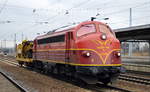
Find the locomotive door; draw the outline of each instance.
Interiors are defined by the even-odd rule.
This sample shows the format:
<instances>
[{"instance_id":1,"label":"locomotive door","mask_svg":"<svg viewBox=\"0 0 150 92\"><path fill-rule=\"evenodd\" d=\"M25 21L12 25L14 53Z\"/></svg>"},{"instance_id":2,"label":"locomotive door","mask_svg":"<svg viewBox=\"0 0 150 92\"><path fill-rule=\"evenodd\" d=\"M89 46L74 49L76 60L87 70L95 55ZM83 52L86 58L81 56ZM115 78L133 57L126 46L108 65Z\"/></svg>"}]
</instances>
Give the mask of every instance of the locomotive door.
<instances>
[{"instance_id":1,"label":"locomotive door","mask_svg":"<svg viewBox=\"0 0 150 92\"><path fill-rule=\"evenodd\" d=\"M66 45L65 58L65 62L68 63L71 61L71 57L72 53L71 49L72 47L73 36L72 32L67 32L66 35Z\"/></svg>"},{"instance_id":2,"label":"locomotive door","mask_svg":"<svg viewBox=\"0 0 150 92\"><path fill-rule=\"evenodd\" d=\"M34 50L32 54L33 55L32 58L36 60L37 58L37 54L36 56L37 52L37 40L34 40L33 49Z\"/></svg>"}]
</instances>

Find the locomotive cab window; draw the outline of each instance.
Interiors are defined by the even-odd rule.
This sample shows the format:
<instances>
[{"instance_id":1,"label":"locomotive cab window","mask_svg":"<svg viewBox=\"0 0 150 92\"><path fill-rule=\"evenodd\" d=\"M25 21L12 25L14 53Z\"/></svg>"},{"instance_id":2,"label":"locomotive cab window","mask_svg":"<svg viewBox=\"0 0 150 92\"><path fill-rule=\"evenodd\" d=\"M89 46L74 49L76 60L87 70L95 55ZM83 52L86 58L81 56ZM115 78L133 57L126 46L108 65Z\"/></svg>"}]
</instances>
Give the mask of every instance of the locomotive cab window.
<instances>
[{"instance_id":1,"label":"locomotive cab window","mask_svg":"<svg viewBox=\"0 0 150 92\"><path fill-rule=\"evenodd\" d=\"M94 24L89 24L85 25L82 25L78 31L77 32L77 37L78 37L91 33L96 32L96 29Z\"/></svg>"},{"instance_id":2,"label":"locomotive cab window","mask_svg":"<svg viewBox=\"0 0 150 92\"><path fill-rule=\"evenodd\" d=\"M108 26L100 24L99 26L100 32L110 35L111 35L115 36L114 32L112 32Z\"/></svg>"}]
</instances>

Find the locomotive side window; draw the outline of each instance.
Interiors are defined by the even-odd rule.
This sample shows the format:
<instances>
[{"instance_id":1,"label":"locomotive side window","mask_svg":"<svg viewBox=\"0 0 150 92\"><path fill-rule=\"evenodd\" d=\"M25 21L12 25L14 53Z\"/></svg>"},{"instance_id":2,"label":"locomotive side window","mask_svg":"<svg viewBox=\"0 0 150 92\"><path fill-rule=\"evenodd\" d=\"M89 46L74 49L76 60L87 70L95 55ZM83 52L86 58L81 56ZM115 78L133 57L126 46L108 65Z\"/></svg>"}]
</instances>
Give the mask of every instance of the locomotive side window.
<instances>
[{"instance_id":1,"label":"locomotive side window","mask_svg":"<svg viewBox=\"0 0 150 92\"><path fill-rule=\"evenodd\" d=\"M77 37L85 35L91 33L96 32L96 29L94 24L89 24L85 25L81 26L81 27L77 32Z\"/></svg>"},{"instance_id":2,"label":"locomotive side window","mask_svg":"<svg viewBox=\"0 0 150 92\"><path fill-rule=\"evenodd\" d=\"M114 35L114 34L110 29L110 28L104 25L100 24L99 26L100 32L105 33L110 35Z\"/></svg>"},{"instance_id":3,"label":"locomotive side window","mask_svg":"<svg viewBox=\"0 0 150 92\"><path fill-rule=\"evenodd\" d=\"M60 35L58 36L50 37L38 40L38 44L42 44L51 43L60 42L64 42L65 38L65 35Z\"/></svg>"}]
</instances>

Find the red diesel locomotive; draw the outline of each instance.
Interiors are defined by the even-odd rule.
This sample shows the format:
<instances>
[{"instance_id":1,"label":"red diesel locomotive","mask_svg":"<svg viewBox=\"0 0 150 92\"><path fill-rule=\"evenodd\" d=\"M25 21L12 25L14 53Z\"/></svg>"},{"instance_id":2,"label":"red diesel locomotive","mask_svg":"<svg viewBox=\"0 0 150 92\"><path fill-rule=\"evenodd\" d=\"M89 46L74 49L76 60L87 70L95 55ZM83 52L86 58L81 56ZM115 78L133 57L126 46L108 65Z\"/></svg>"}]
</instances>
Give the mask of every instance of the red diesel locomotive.
<instances>
[{"instance_id":1,"label":"red diesel locomotive","mask_svg":"<svg viewBox=\"0 0 150 92\"><path fill-rule=\"evenodd\" d=\"M106 84L117 78L121 71L121 64L120 43L118 39L116 37L114 32L110 29L108 25L102 23L97 21L86 21L88 22L83 22L76 26L72 28L64 30L57 32L53 32L45 34L46 35L39 36L34 40L33 47L33 58L32 56L33 62L31 62L33 66L40 69L45 72L52 72L60 74L64 74L73 76L78 77L90 83L102 82L102 83Z\"/></svg>"}]
</instances>

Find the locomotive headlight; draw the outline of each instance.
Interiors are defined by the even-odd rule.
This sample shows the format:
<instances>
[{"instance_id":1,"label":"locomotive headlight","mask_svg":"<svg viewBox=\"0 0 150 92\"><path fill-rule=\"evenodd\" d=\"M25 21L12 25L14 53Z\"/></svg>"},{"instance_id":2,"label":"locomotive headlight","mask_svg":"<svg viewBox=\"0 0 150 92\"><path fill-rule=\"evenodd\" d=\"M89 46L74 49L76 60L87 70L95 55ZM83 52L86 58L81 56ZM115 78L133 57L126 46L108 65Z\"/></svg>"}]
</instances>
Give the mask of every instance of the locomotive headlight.
<instances>
[{"instance_id":1,"label":"locomotive headlight","mask_svg":"<svg viewBox=\"0 0 150 92\"><path fill-rule=\"evenodd\" d=\"M89 58L90 54L89 51L88 53L87 51L86 56L88 56Z\"/></svg>"},{"instance_id":2,"label":"locomotive headlight","mask_svg":"<svg viewBox=\"0 0 150 92\"><path fill-rule=\"evenodd\" d=\"M115 51L114 54L114 56L119 57L121 57L121 52L119 51Z\"/></svg>"},{"instance_id":3,"label":"locomotive headlight","mask_svg":"<svg viewBox=\"0 0 150 92\"><path fill-rule=\"evenodd\" d=\"M106 40L107 38L106 34L102 34L101 37L102 40Z\"/></svg>"},{"instance_id":4,"label":"locomotive headlight","mask_svg":"<svg viewBox=\"0 0 150 92\"><path fill-rule=\"evenodd\" d=\"M82 54L83 56L87 57L91 56L91 53L87 51L83 51Z\"/></svg>"},{"instance_id":5,"label":"locomotive headlight","mask_svg":"<svg viewBox=\"0 0 150 92\"><path fill-rule=\"evenodd\" d=\"M118 51L117 56L120 57L121 55L120 51L119 53Z\"/></svg>"}]
</instances>

